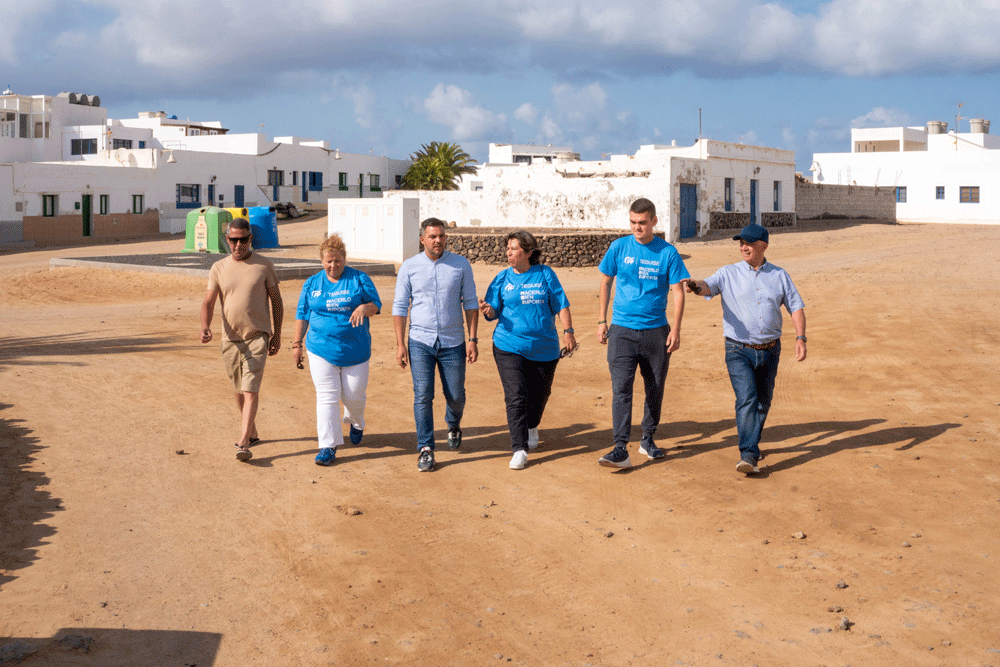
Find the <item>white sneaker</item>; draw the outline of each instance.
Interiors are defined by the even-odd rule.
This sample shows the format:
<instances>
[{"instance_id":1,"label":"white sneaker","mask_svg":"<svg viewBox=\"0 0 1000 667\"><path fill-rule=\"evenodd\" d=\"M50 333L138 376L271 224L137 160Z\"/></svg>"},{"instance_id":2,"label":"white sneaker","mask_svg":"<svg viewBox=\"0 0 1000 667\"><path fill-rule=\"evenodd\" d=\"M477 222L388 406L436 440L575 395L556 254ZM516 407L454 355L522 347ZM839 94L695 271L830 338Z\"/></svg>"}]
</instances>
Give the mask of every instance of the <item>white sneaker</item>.
<instances>
[{"instance_id":1,"label":"white sneaker","mask_svg":"<svg viewBox=\"0 0 1000 667\"><path fill-rule=\"evenodd\" d=\"M520 470L525 467L528 457L527 451L518 449L513 455L509 465L509 468L513 470Z\"/></svg>"},{"instance_id":2,"label":"white sneaker","mask_svg":"<svg viewBox=\"0 0 1000 667\"><path fill-rule=\"evenodd\" d=\"M539 443L539 435L538 428L528 429L528 440L527 442L529 449L534 449L538 447Z\"/></svg>"}]
</instances>

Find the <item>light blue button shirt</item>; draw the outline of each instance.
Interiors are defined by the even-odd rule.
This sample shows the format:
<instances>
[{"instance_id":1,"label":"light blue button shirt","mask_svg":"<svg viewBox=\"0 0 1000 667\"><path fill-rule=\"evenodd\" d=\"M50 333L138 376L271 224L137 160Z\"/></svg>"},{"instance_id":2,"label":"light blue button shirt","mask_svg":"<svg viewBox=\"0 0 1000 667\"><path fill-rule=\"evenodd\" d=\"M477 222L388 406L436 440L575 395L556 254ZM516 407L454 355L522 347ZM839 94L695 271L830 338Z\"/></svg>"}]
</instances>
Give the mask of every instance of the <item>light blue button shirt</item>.
<instances>
[{"instance_id":1,"label":"light blue button shirt","mask_svg":"<svg viewBox=\"0 0 1000 667\"><path fill-rule=\"evenodd\" d=\"M786 271L766 261L758 270L754 270L745 260L734 264L721 267L715 274L705 280L711 293L706 299L722 294L724 336L745 344L764 344L780 338L782 330L781 305L791 314L804 307L804 303Z\"/></svg>"},{"instance_id":2,"label":"light blue button shirt","mask_svg":"<svg viewBox=\"0 0 1000 667\"><path fill-rule=\"evenodd\" d=\"M432 347L439 340L441 347L454 347L465 343L464 311L479 309L472 269L467 259L446 250L438 260L431 260L424 251L404 261L398 272L392 309L393 316L409 316L409 338Z\"/></svg>"}]
</instances>

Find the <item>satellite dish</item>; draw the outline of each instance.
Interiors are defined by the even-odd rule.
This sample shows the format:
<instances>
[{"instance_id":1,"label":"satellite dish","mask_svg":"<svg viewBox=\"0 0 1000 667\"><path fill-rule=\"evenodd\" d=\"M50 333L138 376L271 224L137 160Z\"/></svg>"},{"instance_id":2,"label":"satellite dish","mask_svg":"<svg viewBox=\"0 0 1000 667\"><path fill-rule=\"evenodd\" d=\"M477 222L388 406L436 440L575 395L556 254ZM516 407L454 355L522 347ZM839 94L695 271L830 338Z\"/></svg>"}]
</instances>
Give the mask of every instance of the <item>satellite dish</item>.
<instances>
[{"instance_id":1,"label":"satellite dish","mask_svg":"<svg viewBox=\"0 0 1000 667\"><path fill-rule=\"evenodd\" d=\"M128 150L124 148L119 148L114 150L114 157L118 162L124 166L127 162L129 154Z\"/></svg>"}]
</instances>

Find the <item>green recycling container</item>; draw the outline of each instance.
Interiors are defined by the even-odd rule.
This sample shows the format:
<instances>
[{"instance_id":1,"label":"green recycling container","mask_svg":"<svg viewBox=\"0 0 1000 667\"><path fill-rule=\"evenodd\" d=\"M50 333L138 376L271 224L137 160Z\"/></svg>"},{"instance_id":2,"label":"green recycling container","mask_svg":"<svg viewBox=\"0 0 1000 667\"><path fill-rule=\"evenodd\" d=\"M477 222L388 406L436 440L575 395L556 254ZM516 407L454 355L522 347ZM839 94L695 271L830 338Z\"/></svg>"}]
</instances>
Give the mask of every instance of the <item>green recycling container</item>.
<instances>
[{"instance_id":1,"label":"green recycling container","mask_svg":"<svg viewBox=\"0 0 1000 667\"><path fill-rule=\"evenodd\" d=\"M189 212L186 219L186 235L184 252L203 252L229 254L229 249L225 239L228 225L232 218L232 214L225 209L213 207L205 207Z\"/></svg>"}]
</instances>

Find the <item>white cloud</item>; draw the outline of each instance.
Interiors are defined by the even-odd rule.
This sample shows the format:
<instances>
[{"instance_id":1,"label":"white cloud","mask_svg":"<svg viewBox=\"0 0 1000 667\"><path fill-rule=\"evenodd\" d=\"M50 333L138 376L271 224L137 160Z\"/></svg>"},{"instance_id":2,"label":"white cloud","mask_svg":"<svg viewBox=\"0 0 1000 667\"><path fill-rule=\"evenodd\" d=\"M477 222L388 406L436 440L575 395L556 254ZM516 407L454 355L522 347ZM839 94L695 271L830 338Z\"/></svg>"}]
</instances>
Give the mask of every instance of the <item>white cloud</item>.
<instances>
[{"instance_id":1,"label":"white cloud","mask_svg":"<svg viewBox=\"0 0 1000 667\"><path fill-rule=\"evenodd\" d=\"M895 108L875 107L867 113L852 120L850 124L851 128L892 127L896 127L907 126L911 124L910 116L904 111Z\"/></svg>"},{"instance_id":2,"label":"white cloud","mask_svg":"<svg viewBox=\"0 0 1000 667\"><path fill-rule=\"evenodd\" d=\"M505 114L495 114L487 109L476 104L471 93L456 86L439 83L423 102L423 108L430 121L451 127L451 136L454 141L487 140L493 135L499 133L506 134L505 129L507 120Z\"/></svg>"},{"instance_id":3,"label":"white cloud","mask_svg":"<svg viewBox=\"0 0 1000 667\"><path fill-rule=\"evenodd\" d=\"M353 110L355 122L361 127L365 129L371 129L375 124L378 117L376 106L376 101L375 94L367 85L362 85L355 88L348 89L343 92L343 97L349 100L353 103Z\"/></svg>"},{"instance_id":4,"label":"white cloud","mask_svg":"<svg viewBox=\"0 0 1000 667\"><path fill-rule=\"evenodd\" d=\"M514 112L514 118L533 126L537 120L538 115L538 111L532 103L526 102L518 107Z\"/></svg>"}]
</instances>

